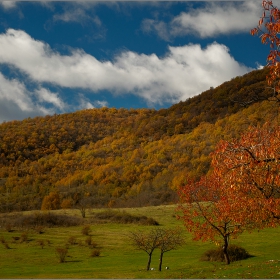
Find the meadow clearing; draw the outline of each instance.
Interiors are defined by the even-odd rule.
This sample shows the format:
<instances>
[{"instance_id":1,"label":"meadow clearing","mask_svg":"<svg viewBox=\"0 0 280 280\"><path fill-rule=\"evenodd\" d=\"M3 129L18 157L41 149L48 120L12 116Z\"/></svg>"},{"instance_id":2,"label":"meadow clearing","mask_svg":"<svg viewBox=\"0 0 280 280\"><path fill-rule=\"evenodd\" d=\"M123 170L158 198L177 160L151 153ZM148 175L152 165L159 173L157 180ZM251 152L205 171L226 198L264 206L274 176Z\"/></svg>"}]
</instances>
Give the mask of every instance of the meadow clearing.
<instances>
[{"instance_id":1,"label":"meadow clearing","mask_svg":"<svg viewBox=\"0 0 280 280\"><path fill-rule=\"evenodd\" d=\"M7 227L1 226L0 231L0 278L147 278L167 279L176 278L257 278L280 278L280 228L271 228L250 233L244 232L237 240L231 240L231 243L242 246L253 256L245 260L233 262L229 265L219 262L200 261L202 254L207 250L215 247L215 244L208 242L193 241L191 236L188 232L184 231L186 243L178 249L165 253L163 259L163 270L158 272L159 252L156 248L153 254L151 265L155 270L145 271L148 255L143 251L136 250L132 245L128 235L131 231L147 231L154 227L168 228L183 227L182 221L176 219L175 205L136 208L115 209L120 212L139 216L144 215L152 218L158 222L159 226L143 225L131 223L123 224L110 221L104 222L96 222L93 218L95 214L105 209L93 209L87 210L83 225L60 227L62 226L34 228L17 228L10 225L9 232ZM53 213L82 217L79 210L53 210ZM65 262L61 263L55 249L59 247L67 248ZM86 225L90 226L90 231L86 234L82 232ZM0 214L1 220L9 214ZM17 215L29 215L29 212ZM94 252L99 252L95 256ZM165 269L166 265L170 269Z\"/></svg>"}]
</instances>

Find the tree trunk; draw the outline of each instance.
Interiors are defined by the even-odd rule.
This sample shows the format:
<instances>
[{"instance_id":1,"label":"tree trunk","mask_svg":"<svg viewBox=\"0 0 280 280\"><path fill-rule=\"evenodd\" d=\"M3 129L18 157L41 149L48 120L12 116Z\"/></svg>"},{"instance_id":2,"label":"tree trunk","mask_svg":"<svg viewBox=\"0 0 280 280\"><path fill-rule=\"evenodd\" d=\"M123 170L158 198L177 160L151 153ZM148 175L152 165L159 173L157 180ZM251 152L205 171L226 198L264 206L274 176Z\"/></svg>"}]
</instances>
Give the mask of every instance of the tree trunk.
<instances>
[{"instance_id":1,"label":"tree trunk","mask_svg":"<svg viewBox=\"0 0 280 280\"><path fill-rule=\"evenodd\" d=\"M159 261L160 259L159 266L159 271L161 271L162 267L163 251L162 253L161 251L160 257Z\"/></svg>"},{"instance_id":2,"label":"tree trunk","mask_svg":"<svg viewBox=\"0 0 280 280\"><path fill-rule=\"evenodd\" d=\"M230 264L230 261L228 253L228 239L226 235L224 238L223 254L224 254L225 261L227 265Z\"/></svg>"},{"instance_id":3,"label":"tree trunk","mask_svg":"<svg viewBox=\"0 0 280 280\"><path fill-rule=\"evenodd\" d=\"M84 208L80 208L80 213L81 211L82 218L85 218L86 214L86 209Z\"/></svg>"},{"instance_id":4,"label":"tree trunk","mask_svg":"<svg viewBox=\"0 0 280 280\"><path fill-rule=\"evenodd\" d=\"M152 256L152 252L151 254L150 252L149 257L146 270L149 271L150 269L151 260Z\"/></svg>"}]
</instances>

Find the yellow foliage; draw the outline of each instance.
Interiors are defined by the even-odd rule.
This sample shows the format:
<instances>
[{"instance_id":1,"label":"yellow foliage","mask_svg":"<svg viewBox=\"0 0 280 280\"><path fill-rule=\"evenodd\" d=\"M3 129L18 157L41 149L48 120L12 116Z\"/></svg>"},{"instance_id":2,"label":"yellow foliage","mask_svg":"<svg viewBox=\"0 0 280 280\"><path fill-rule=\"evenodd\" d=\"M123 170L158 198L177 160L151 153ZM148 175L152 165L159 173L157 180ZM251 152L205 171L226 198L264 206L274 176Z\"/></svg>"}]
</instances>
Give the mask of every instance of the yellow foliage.
<instances>
[{"instance_id":1,"label":"yellow foliage","mask_svg":"<svg viewBox=\"0 0 280 280\"><path fill-rule=\"evenodd\" d=\"M41 208L41 210L55 210L60 208L60 197L58 193L56 192L50 192L50 194L44 197Z\"/></svg>"}]
</instances>

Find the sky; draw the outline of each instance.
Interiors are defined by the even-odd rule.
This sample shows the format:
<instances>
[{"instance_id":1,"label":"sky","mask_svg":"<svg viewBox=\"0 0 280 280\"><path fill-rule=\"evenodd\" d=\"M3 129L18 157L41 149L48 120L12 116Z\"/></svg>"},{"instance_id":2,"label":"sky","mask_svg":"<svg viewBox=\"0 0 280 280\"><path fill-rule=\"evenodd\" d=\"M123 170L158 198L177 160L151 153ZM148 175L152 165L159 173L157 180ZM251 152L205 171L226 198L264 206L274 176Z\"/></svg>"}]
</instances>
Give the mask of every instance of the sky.
<instances>
[{"instance_id":1,"label":"sky","mask_svg":"<svg viewBox=\"0 0 280 280\"><path fill-rule=\"evenodd\" d=\"M111 108L167 108L178 102L183 101L233 78L265 66L269 49L267 45L261 45L259 37L250 35L250 30L256 26L262 13L261 0L244 1L180 1L114 1L64 1L60 2L44 1L0 1L0 123L13 120L21 120L31 117L65 113L85 109L106 107ZM274 4L280 6L280 0L274 0Z\"/></svg>"}]
</instances>

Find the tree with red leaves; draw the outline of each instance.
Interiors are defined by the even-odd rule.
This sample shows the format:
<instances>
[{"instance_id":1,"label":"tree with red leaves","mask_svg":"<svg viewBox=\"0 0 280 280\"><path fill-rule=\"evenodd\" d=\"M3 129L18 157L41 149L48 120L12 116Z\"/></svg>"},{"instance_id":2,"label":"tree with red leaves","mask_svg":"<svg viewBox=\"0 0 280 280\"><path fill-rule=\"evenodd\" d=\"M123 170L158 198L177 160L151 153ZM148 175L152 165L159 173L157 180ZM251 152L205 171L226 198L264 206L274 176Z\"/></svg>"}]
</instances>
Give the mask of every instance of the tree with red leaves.
<instances>
[{"instance_id":1,"label":"tree with red leaves","mask_svg":"<svg viewBox=\"0 0 280 280\"><path fill-rule=\"evenodd\" d=\"M235 237L245 229L272 227L280 224L280 126L267 123L261 128L252 127L238 139L230 141L221 141L212 155L212 171L210 175L203 177L198 181L189 180L186 186L179 189L179 193L182 203L180 208L183 213L181 217L188 231L193 232L194 239L203 241L220 239L223 245L224 254L226 263L230 263L227 249L230 236ZM280 101L280 37L280 10L270 1L263 0L262 4L264 10L258 26L251 31L252 36L261 33L261 43L270 43L270 52L267 58L269 71L267 78L268 85L272 87L273 91L266 99L278 102Z\"/></svg>"},{"instance_id":2,"label":"tree with red leaves","mask_svg":"<svg viewBox=\"0 0 280 280\"><path fill-rule=\"evenodd\" d=\"M237 200L229 196L227 190L228 188L220 177L219 177L214 174L203 177L198 181L188 180L187 185L179 189L179 195L182 203L179 207L179 209L183 214L179 217L182 219L187 230L193 234L193 240L199 240L206 241L210 240L222 246L226 264L230 264L230 259L228 253L228 247L230 238L236 238L251 222L248 216L243 214L247 211L245 206L242 213L239 208L239 203L245 203L242 198Z\"/></svg>"},{"instance_id":3,"label":"tree with red leaves","mask_svg":"<svg viewBox=\"0 0 280 280\"><path fill-rule=\"evenodd\" d=\"M222 176L225 183L230 187L227 193L232 197L245 199L247 207L252 210L247 213L258 228L277 225L280 221L280 126L274 126L267 122L262 128L252 128L239 139L235 139L229 142L225 141L220 142L213 154L212 166L216 176ZM244 207L240 202L240 208Z\"/></svg>"},{"instance_id":4,"label":"tree with red leaves","mask_svg":"<svg viewBox=\"0 0 280 280\"><path fill-rule=\"evenodd\" d=\"M236 237L244 230L261 229L267 227L273 227L280 224L280 126L267 123L261 128L252 127L239 139L234 139L230 141L221 141L212 155L212 171L210 175L203 177L198 181L193 181L189 180L186 186L179 189L179 193L182 203L180 208L183 213L182 218L186 227L193 235L195 240L200 240L204 241L209 240L216 242L218 240L222 243L226 263L230 263L227 251L229 237Z\"/></svg>"},{"instance_id":5,"label":"tree with red leaves","mask_svg":"<svg viewBox=\"0 0 280 280\"><path fill-rule=\"evenodd\" d=\"M280 100L279 96L280 86L280 53L279 49L280 45L280 40L279 36L280 28L280 10L275 6L274 6L272 1L262 0L263 13L260 19L257 27L251 30L252 35L260 35L261 43L270 45L270 51L267 57L267 66L269 69L269 73L266 78L267 78L268 85L272 87L273 91L271 95L267 99L279 102Z\"/></svg>"}]
</instances>

